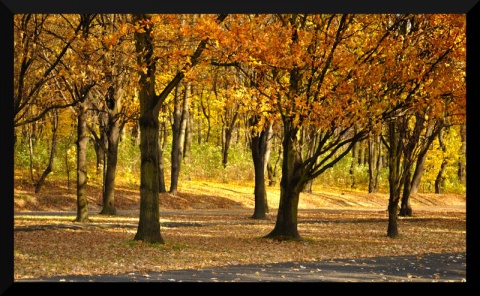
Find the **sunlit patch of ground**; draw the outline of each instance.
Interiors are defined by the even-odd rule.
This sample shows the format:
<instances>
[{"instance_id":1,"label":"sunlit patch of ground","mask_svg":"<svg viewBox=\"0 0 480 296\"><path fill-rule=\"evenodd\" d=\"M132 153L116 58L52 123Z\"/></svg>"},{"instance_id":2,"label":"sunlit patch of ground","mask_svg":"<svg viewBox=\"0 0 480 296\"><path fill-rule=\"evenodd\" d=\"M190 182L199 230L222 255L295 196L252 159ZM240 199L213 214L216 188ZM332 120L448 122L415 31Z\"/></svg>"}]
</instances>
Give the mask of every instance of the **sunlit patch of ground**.
<instances>
[{"instance_id":1,"label":"sunlit patch of ground","mask_svg":"<svg viewBox=\"0 0 480 296\"><path fill-rule=\"evenodd\" d=\"M231 182L227 184L205 180L196 181L183 181L179 186L177 195L172 195L168 193L160 193L159 200L161 209L254 209L254 183L239 183ZM14 211L76 211L76 191L59 181L53 182L46 182L40 193L35 194L33 186L17 180L14 189ZM312 193L301 193L299 204L299 209L340 208L387 208L388 202L388 193L369 193L358 190L349 190L334 188L326 188L322 186L314 186ZM443 194L423 193L411 195L411 204L413 208L433 207L456 207L461 210L466 206L466 194ZM117 186L115 193L115 205L118 210L139 210L140 190ZM89 206L93 212L100 212L102 203L102 187L91 183L87 188L87 195ZM267 198L269 207L273 212L278 208L280 189L276 187L267 187Z\"/></svg>"}]
</instances>

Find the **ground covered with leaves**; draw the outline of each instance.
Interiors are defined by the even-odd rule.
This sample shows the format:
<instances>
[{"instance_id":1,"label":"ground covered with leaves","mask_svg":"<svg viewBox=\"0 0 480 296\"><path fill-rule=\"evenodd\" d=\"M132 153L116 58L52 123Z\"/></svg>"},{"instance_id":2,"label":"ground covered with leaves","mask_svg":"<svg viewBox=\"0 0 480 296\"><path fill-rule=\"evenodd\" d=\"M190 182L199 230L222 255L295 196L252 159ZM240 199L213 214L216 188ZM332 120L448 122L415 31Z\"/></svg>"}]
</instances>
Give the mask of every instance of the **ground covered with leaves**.
<instances>
[{"instance_id":1,"label":"ground covered with leaves","mask_svg":"<svg viewBox=\"0 0 480 296\"><path fill-rule=\"evenodd\" d=\"M133 240L138 222L139 195L137 189L119 188L116 193L117 216L98 215L100 207L99 188L89 188L89 206L91 223L82 224L70 222L75 218L75 194L59 184L49 184L41 193L36 194L25 184L16 184L15 192L14 245L14 279L21 279L67 275L118 274L122 273L204 268L218 266L350 258L365 258L379 256L420 255L430 253L466 252L466 212L464 195L445 195L419 194L412 197L413 216L399 218L400 237L393 239L386 237L388 196L384 194L372 194L334 189L315 188L313 194L302 194L299 209L299 232L304 239L300 241L279 241L262 238L274 228L278 200L279 188L269 188L268 194L270 211L266 220L255 220L251 218L253 211L253 188L247 184L229 184L196 181L184 184L177 196L162 194L160 198L161 234L165 244L147 244Z\"/></svg>"}]
</instances>

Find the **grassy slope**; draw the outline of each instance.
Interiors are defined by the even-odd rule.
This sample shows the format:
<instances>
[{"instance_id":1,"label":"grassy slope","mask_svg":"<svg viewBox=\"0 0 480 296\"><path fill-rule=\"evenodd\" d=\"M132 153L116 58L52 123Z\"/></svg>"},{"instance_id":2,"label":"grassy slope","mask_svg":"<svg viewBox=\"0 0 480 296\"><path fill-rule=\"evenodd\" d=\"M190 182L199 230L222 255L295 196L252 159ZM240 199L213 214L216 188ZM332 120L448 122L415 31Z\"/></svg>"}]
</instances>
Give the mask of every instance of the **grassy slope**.
<instances>
[{"instance_id":1,"label":"grassy slope","mask_svg":"<svg viewBox=\"0 0 480 296\"><path fill-rule=\"evenodd\" d=\"M253 184L226 183L211 181L182 181L179 187L179 193L176 197L166 193L160 195L160 208L165 210L172 209L238 209L242 208L253 209L254 205ZM63 180L48 180L40 193L35 194L33 186L22 179L16 179L15 184L14 208L16 212L25 211L76 211L76 197L75 184L71 184L71 189L67 188L67 182ZM388 193L369 193L362 191L314 186L312 194L301 193L299 209L338 208L386 208L388 201ZM412 195L411 204L413 208L454 206L452 207L464 208L466 203L466 196L457 194L443 194L422 193ZM115 203L119 211L135 210L139 208L139 190L119 183L116 188ZM87 188L90 209L97 212L101 207L101 186L91 182ZM279 186L267 188L268 201L270 209L277 209L279 200Z\"/></svg>"}]
</instances>

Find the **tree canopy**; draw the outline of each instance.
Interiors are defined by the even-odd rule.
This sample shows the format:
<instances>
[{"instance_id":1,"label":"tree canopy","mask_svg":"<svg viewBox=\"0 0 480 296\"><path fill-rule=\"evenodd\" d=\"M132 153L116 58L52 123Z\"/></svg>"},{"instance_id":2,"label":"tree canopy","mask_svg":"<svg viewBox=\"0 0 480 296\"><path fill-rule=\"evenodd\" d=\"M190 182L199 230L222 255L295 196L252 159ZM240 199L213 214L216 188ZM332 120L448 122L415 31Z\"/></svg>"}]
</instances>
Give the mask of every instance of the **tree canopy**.
<instances>
[{"instance_id":1,"label":"tree canopy","mask_svg":"<svg viewBox=\"0 0 480 296\"><path fill-rule=\"evenodd\" d=\"M281 140L281 193L276 226L267 237L298 239L297 222L299 198L307 183L322 175L350 153L356 143L373 136L380 137L388 152L390 192L389 236L396 236L397 205L417 160L421 159L444 127L464 125L466 120L466 35L466 16L461 14L143 14L128 15L101 14L17 14L14 19L14 124L17 128L42 121L52 110L71 111L78 120L77 176L83 180L78 184L80 207L86 207L85 188L86 183L85 150L88 130L92 133L96 145L108 155L104 201L113 205L104 213L114 213L113 194L118 141L125 125L140 132L141 212L137 239L162 243L158 209L158 194L163 187L162 154L162 130L170 117L174 140L182 142L172 148L172 168L179 170L179 156L183 156L193 129L189 114L198 122L198 141L204 132L208 142L212 125L221 124L222 165L227 168L230 140L242 124L246 130L245 137L250 142L257 168L255 174L264 173L268 162L266 142L274 130ZM177 192L174 184L170 191Z\"/></svg>"}]
</instances>

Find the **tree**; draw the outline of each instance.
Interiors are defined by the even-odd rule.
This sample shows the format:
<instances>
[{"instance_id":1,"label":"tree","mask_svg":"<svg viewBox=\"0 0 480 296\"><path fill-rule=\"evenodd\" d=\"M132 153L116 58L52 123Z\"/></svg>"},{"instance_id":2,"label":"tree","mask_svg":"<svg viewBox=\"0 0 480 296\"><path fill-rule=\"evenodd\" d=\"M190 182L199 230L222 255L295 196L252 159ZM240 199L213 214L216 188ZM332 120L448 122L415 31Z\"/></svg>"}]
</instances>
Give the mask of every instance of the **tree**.
<instances>
[{"instance_id":1,"label":"tree","mask_svg":"<svg viewBox=\"0 0 480 296\"><path fill-rule=\"evenodd\" d=\"M37 182L35 188L35 193L39 193L43 185L45 180L49 173L51 173L56 150L57 140L58 120L58 116L57 111L58 110L54 109L52 110L53 116L51 120L52 120L52 138L51 143L50 154L47 166L40 178Z\"/></svg>"},{"instance_id":2,"label":"tree","mask_svg":"<svg viewBox=\"0 0 480 296\"><path fill-rule=\"evenodd\" d=\"M412 170L415 163L422 165L421 159L424 159L427 152L432 143L434 138L440 133L444 126L444 122L440 119L433 122L431 121L425 124L424 114L417 114L412 118L415 118L415 123L413 128L409 134L409 127L404 127L406 133L404 142L403 151L405 174L400 210L399 215L404 216L412 216L412 209L410 205L410 196L415 174L420 174L421 167L415 167L414 175L412 177Z\"/></svg>"},{"instance_id":3,"label":"tree","mask_svg":"<svg viewBox=\"0 0 480 296\"><path fill-rule=\"evenodd\" d=\"M465 159L466 153L466 125L461 123L460 128L461 143L462 143L460 150L460 155L458 162L458 173L457 173L459 181L464 182L466 179L465 174L466 176L466 163Z\"/></svg>"},{"instance_id":4,"label":"tree","mask_svg":"<svg viewBox=\"0 0 480 296\"><path fill-rule=\"evenodd\" d=\"M133 15L132 20L137 27L135 33L135 40L136 50L138 54L137 63L141 70L139 71L140 81L139 102L140 100L140 115L139 120L140 130L141 170L140 199L140 214L137 232L135 236L135 240L142 240L149 243L164 243L160 230L159 203L158 196L159 192L158 183L158 155L158 115L162 101L166 98L167 93L162 97L155 94L155 66L152 35L153 24L151 15Z\"/></svg>"},{"instance_id":5,"label":"tree","mask_svg":"<svg viewBox=\"0 0 480 296\"><path fill-rule=\"evenodd\" d=\"M102 107L100 112L107 115L107 121L105 126L100 129L106 140L106 163L104 163L104 175L103 194L102 198L103 204L100 214L115 215L116 211L114 195L115 191L115 179L117 163L118 148L120 135L126 123L136 116L137 110L136 106L132 101L128 99L133 97L132 88L133 83L128 77L132 71L129 65L132 61L133 55L133 51L127 38L128 34L127 19L127 15L102 15L101 20L104 35L101 43L104 54L102 56L102 67L104 70L105 81L104 92L101 97L101 102Z\"/></svg>"},{"instance_id":6,"label":"tree","mask_svg":"<svg viewBox=\"0 0 480 296\"><path fill-rule=\"evenodd\" d=\"M180 85L177 85L176 91L174 97L174 110L173 114L172 137L171 164L171 180L169 193L175 195L177 194L178 178L179 178L181 163L183 159L184 147L189 111L189 104L191 85L189 82L184 85L183 94L180 93ZM183 96L183 100L179 98Z\"/></svg>"},{"instance_id":7,"label":"tree","mask_svg":"<svg viewBox=\"0 0 480 296\"><path fill-rule=\"evenodd\" d=\"M320 175L336 163L349 152L355 142L365 137L367 131L364 126L354 133L353 125L360 118L368 118L363 112L362 105L351 99L355 76L351 68L358 59L351 52L362 45L353 43L360 40L352 37L355 26L361 27L361 23L352 15L261 15L244 20L247 25L229 28L239 36L255 36L247 41L242 39L232 47L241 48L243 61L236 55L239 63L255 65L258 73L256 83L257 96L267 108L262 111L270 117L279 116L283 128L282 157L282 169L280 201L275 227L266 237L284 239L301 239L297 227L299 197L306 183ZM317 141L310 151L303 148L299 140L302 132L313 135L310 139ZM259 26L263 29L254 32Z\"/></svg>"},{"instance_id":8,"label":"tree","mask_svg":"<svg viewBox=\"0 0 480 296\"><path fill-rule=\"evenodd\" d=\"M167 114L165 105L162 105L160 113L161 113L159 121L159 139L158 137L159 153L158 157L159 165L159 172L158 176L159 180L158 179L159 185L159 193L163 193L167 192L166 188L165 179L165 175L163 155L163 151L164 151L167 139L167 125L166 114Z\"/></svg>"},{"instance_id":9,"label":"tree","mask_svg":"<svg viewBox=\"0 0 480 296\"><path fill-rule=\"evenodd\" d=\"M403 193L403 202L405 210L408 214L408 198L411 186L411 171L422 150L427 149L433 139L445 123L447 115L449 121L455 118L461 118L460 106L464 105L464 74L462 74L462 48L465 42L464 29L465 22L462 16L450 15L396 15L388 22L392 24L386 34L384 46L388 46L388 53L384 57L386 69L395 69L391 71L384 70L382 83L384 91L380 91L382 95L390 99L391 105L386 108L388 131L388 135L383 141L388 151L389 177L390 194L388 207L389 219L387 230L387 236L393 238L399 235L398 231L397 216L399 211L398 204ZM456 67L450 67L449 58L459 58ZM450 79L452 71L456 71L454 79Z\"/></svg>"},{"instance_id":10,"label":"tree","mask_svg":"<svg viewBox=\"0 0 480 296\"><path fill-rule=\"evenodd\" d=\"M98 114L91 120L96 121L91 125L87 125L91 133L95 151L96 155L96 172L98 176L102 172L104 177L105 174L106 164L106 152L108 145L107 136L106 138L107 122L106 124L107 119L104 110L101 110L100 111L97 106L94 107L98 110ZM93 126L98 126L99 134L98 136L97 133ZM103 163L103 171L100 169Z\"/></svg>"},{"instance_id":11,"label":"tree","mask_svg":"<svg viewBox=\"0 0 480 296\"><path fill-rule=\"evenodd\" d=\"M87 113L90 106L90 98L91 91L99 79L98 74L92 64L95 59L94 36L91 35L91 28L96 15L92 14L82 14L78 15L69 15L64 17L70 21L79 23L78 30L79 36L69 46L73 49L66 52L60 67L54 68L55 74L53 78L64 103L60 105L49 106L43 110L47 110L63 107L71 107L77 117L77 139L76 143L77 161L77 215L73 222L87 222L90 220L88 216L87 181L87 164L86 162L88 138L87 133L87 122L88 118ZM76 63L81 60L81 66L77 68ZM69 94L70 100L68 99L66 94Z\"/></svg>"},{"instance_id":12,"label":"tree","mask_svg":"<svg viewBox=\"0 0 480 296\"><path fill-rule=\"evenodd\" d=\"M356 40L351 33L356 26L361 26L361 18L350 15L318 15L310 16L294 15L279 17L283 27L286 27L291 41L285 42L290 47L285 55L292 59L288 64L288 70L274 78L281 83L278 88L283 90L276 95L277 102L277 110L281 115L284 139L282 144L283 156L280 203L275 228L265 237L276 238L301 239L297 229L298 205L300 194L307 182L314 179L333 166L351 150L354 144L365 137L367 133L367 124L356 128L356 122L363 118L375 118L375 114L368 116L364 112L367 108L363 107L361 101L352 100L353 82L356 78L352 70L358 58L349 52L362 49L355 44ZM310 151L303 151L299 141L299 134L303 130L312 135L311 139L317 141Z\"/></svg>"},{"instance_id":13,"label":"tree","mask_svg":"<svg viewBox=\"0 0 480 296\"><path fill-rule=\"evenodd\" d=\"M55 70L60 64L68 50L78 35L82 27L82 22L74 23L68 17L61 15L27 14L16 14L14 22L14 36L15 40L14 45L15 50L14 61L14 101L13 106L14 126L19 126L42 119L46 113L55 108L63 108L75 105L76 101L67 103L55 100L40 100L43 86L51 80Z\"/></svg>"},{"instance_id":14,"label":"tree","mask_svg":"<svg viewBox=\"0 0 480 296\"><path fill-rule=\"evenodd\" d=\"M204 138L204 140L207 144L210 140L211 130L212 129L210 101L210 92L202 87L203 88L197 88L198 93L199 91L198 100L199 104L198 105L199 110L199 114L202 114L204 116L207 123L207 130ZM203 129L199 128L198 133L198 140L199 144L201 144L203 139L202 134L202 130ZM199 119L200 124L201 123L201 119Z\"/></svg>"},{"instance_id":15,"label":"tree","mask_svg":"<svg viewBox=\"0 0 480 296\"><path fill-rule=\"evenodd\" d=\"M139 68L140 84L139 98L140 104L140 115L139 120L141 140L140 144L141 156L140 212L139 222L135 240L141 240L150 243L164 243L160 233L159 208L159 202L158 198L159 192L158 182L159 178L158 173L159 164L158 159L159 154L158 139L158 133L159 129L158 118L161 106L169 94L180 82L191 69L199 62L200 56L205 49L209 38L204 36L193 53L188 56L187 60L177 72L173 78L168 82L159 95L156 95L155 88L155 80L156 65L154 53L153 29L154 23L151 15L133 15L134 28L136 29L135 34L136 50L138 54L137 63ZM215 21L217 24L223 21L227 15L219 15Z\"/></svg>"},{"instance_id":16,"label":"tree","mask_svg":"<svg viewBox=\"0 0 480 296\"><path fill-rule=\"evenodd\" d=\"M444 180L444 176L448 160L445 156L442 160L441 166L436 177L435 182L435 193L440 194L442 191L442 187ZM444 136L442 130L438 133L438 140L442 151L444 154L447 150L446 145L444 142Z\"/></svg>"},{"instance_id":17,"label":"tree","mask_svg":"<svg viewBox=\"0 0 480 296\"><path fill-rule=\"evenodd\" d=\"M368 141L368 165L369 181L368 192L373 193L377 191L378 187L379 180L379 176L382 166L382 144L379 136L377 135L369 134Z\"/></svg>"},{"instance_id":18,"label":"tree","mask_svg":"<svg viewBox=\"0 0 480 296\"><path fill-rule=\"evenodd\" d=\"M214 81L214 90L216 99L221 101L223 106L223 112L220 113L222 127L221 134L222 160L222 164L225 169L228 163L228 156L233 134L236 128L238 120L239 114L239 110L240 106L236 97L229 94L230 92L227 84L221 93L217 88L217 78ZM219 97L219 92L221 94Z\"/></svg>"},{"instance_id":19,"label":"tree","mask_svg":"<svg viewBox=\"0 0 480 296\"><path fill-rule=\"evenodd\" d=\"M253 162L254 164L255 180L254 196L255 200L254 212L252 216L253 219L266 219L266 214L269 211L268 206L267 195L265 183L265 176L267 159L268 143L272 135L271 124L265 123L271 127L267 128L261 127L257 132L255 128L259 126L259 115L255 115L250 118L250 124L253 129L251 140L251 150Z\"/></svg>"},{"instance_id":20,"label":"tree","mask_svg":"<svg viewBox=\"0 0 480 296\"><path fill-rule=\"evenodd\" d=\"M278 166L280 162L282 153L281 148L282 148L280 144L278 143L281 138L281 137L276 130L277 129L277 125L273 125L272 127L273 129L271 143L271 147L272 145L271 151L274 151L275 154L270 154L274 157L270 157L266 167L267 172L268 186L272 187L277 185L278 171Z\"/></svg>"},{"instance_id":21,"label":"tree","mask_svg":"<svg viewBox=\"0 0 480 296\"><path fill-rule=\"evenodd\" d=\"M72 81L73 87L66 81L67 88L71 95L77 103L77 114L78 118L77 123L77 214L74 222L89 222L88 209L88 201L86 193L87 179L87 165L86 161L88 140L87 131L87 118L88 100L89 92L96 83L92 76L93 74L89 67L90 55L93 54L92 48L88 47L89 41L89 35L90 27L95 16L90 14L81 14L80 18L82 39L80 44L82 48L80 51L81 58L84 62L84 76L90 78L79 81Z\"/></svg>"},{"instance_id":22,"label":"tree","mask_svg":"<svg viewBox=\"0 0 480 296\"><path fill-rule=\"evenodd\" d=\"M96 83L96 74L92 66L94 51L90 45L90 31L95 15L19 15L19 34L22 41L18 43L23 46L22 54L19 58L20 65L16 82L18 82L18 92L14 99L16 122L18 126L36 122L50 112L56 112L60 109L76 106L77 124L77 213L76 222L84 222L89 221L86 192L87 177L86 164L86 150L88 139L86 135L87 117L86 113L89 105L88 99L91 90ZM49 163L36 188L37 193L52 166L55 149L57 128L52 134L52 146ZM60 96L43 95L51 91L55 85ZM75 64L80 59L84 64L77 68ZM29 31L31 24L34 24L33 31ZM70 95L70 99L67 98L66 92ZM53 121L55 127L57 122Z\"/></svg>"},{"instance_id":23,"label":"tree","mask_svg":"<svg viewBox=\"0 0 480 296\"><path fill-rule=\"evenodd\" d=\"M60 15L30 14L17 14L14 18L14 100L13 104L14 118L14 127L34 124L27 127L29 140L28 144L30 148L30 169L32 181L35 185L35 192L39 193L48 175L52 170L56 147L57 125L57 109L75 105L77 102L67 102L59 100L57 96L49 95L52 91L52 79L56 74L57 69L61 66L65 56L81 29L82 24L73 22L67 17ZM53 114L51 147L49 160L47 166L37 182L33 179L33 154L35 132L34 128L38 125L39 120L44 119L49 113ZM17 137L14 133L14 142Z\"/></svg>"}]
</instances>

